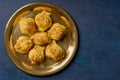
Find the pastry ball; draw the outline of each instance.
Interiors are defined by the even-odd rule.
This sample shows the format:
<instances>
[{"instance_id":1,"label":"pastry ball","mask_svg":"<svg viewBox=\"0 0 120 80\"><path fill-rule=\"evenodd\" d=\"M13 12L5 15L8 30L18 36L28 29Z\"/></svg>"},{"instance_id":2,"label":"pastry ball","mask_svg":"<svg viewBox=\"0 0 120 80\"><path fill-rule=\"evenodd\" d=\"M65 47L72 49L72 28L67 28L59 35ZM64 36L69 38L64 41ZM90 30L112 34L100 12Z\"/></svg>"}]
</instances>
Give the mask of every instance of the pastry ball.
<instances>
[{"instance_id":1,"label":"pastry ball","mask_svg":"<svg viewBox=\"0 0 120 80\"><path fill-rule=\"evenodd\" d=\"M51 41L51 40L48 36L46 32L37 32L39 33L35 33L31 38L34 43L34 44L41 45L46 45L52 42Z\"/></svg>"},{"instance_id":2,"label":"pastry ball","mask_svg":"<svg viewBox=\"0 0 120 80\"><path fill-rule=\"evenodd\" d=\"M43 32L49 28L50 26L51 28L52 22L52 18L51 20L50 15L51 13L44 11L42 11L42 12L36 15L35 18L35 23L37 24L38 30L38 31L42 31Z\"/></svg>"},{"instance_id":3,"label":"pastry ball","mask_svg":"<svg viewBox=\"0 0 120 80\"><path fill-rule=\"evenodd\" d=\"M51 58L55 61L57 61L62 60L65 56L65 50L55 42L55 39L52 43L47 46L45 52L46 56L47 56Z\"/></svg>"},{"instance_id":4,"label":"pastry ball","mask_svg":"<svg viewBox=\"0 0 120 80\"><path fill-rule=\"evenodd\" d=\"M19 27L20 29L23 34L26 34L30 36L34 34L35 32L36 34L37 29L36 31L35 23L34 19L30 18L21 18L19 22Z\"/></svg>"},{"instance_id":5,"label":"pastry ball","mask_svg":"<svg viewBox=\"0 0 120 80\"><path fill-rule=\"evenodd\" d=\"M14 47L16 51L17 52L23 54L27 54L31 48L33 44L30 38L26 36L20 36L17 41Z\"/></svg>"},{"instance_id":6,"label":"pastry ball","mask_svg":"<svg viewBox=\"0 0 120 80\"><path fill-rule=\"evenodd\" d=\"M50 38L55 40L59 40L63 37L66 32L66 28L62 25L58 23L54 23L48 32L48 34Z\"/></svg>"},{"instance_id":7,"label":"pastry ball","mask_svg":"<svg viewBox=\"0 0 120 80\"><path fill-rule=\"evenodd\" d=\"M45 47L39 46L34 46L34 48L30 50L29 55L28 54L29 60L30 60L32 64L39 64L44 61L44 51Z\"/></svg>"}]
</instances>

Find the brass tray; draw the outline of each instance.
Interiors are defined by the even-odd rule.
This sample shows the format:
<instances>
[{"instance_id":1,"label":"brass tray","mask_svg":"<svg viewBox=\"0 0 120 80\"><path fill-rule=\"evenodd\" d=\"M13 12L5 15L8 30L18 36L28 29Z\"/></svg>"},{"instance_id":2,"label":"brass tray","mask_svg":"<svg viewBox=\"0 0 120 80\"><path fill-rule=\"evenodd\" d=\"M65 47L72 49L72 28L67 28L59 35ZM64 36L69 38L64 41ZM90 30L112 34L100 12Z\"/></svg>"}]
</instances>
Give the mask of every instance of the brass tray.
<instances>
[{"instance_id":1,"label":"brass tray","mask_svg":"<svg viewBox=\"0 0 120 80\"><path fill-rule=\"evenodd\" d=\"M12 15L7 24L5 29L4 36L4 44L8 55L12 62L21 70L27 73L38 76L45 76L57 73L58 72L65 68L71 61L76 53L76 52L78 45L78 33L75 25L72 19L66 11L55 5L50 3L42 2L36 2L34 3L28 4L24 6L19 9ZM18 22L21 17L32 17L34 18L36 14L42 10L46 10L51 12L52 14L51 16L53 20L53 22L58 22L62 24L67 27L67 32L64 38L64 39L61 40L57 42L60 45L66 50L66 58L61 61L56 62L51 59L47 59L42 63L39 65L32 65L29 60L28 57L28 55L24 55L20 54L15 51L14 46L18 37L22 35L19 29L19 27Z\"/></svg>"}]
</instances>

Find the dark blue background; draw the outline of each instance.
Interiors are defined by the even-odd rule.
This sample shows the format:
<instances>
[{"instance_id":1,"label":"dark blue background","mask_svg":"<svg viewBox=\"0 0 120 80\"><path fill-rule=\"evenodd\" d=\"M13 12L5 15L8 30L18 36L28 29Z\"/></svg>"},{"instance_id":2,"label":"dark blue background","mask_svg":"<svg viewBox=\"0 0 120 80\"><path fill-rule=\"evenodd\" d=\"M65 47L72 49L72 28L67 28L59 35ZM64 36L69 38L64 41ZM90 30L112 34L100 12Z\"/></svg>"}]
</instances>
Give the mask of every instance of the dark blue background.
<instances>
[{"instance_id":1,"label":"dark blue background","mask_svg":"<svg viewBox=\"0 0 120 80\"><path fill-rule=\"evenodd\" d=\"M120 80L120 0L0 0L0 80ZM51 76L45 77L38 77L29 75L21 71L12 64L5 51L4 44L4 32L5 26L7 22L10 17L17 9L26 4L33 2L37 2L39 1L43 1L53 3L63 8L71 15L75 22L77 26L79 33L79 45L77 53L74 59L69 66L59 73Z\"/></svg>"}]
</instances>

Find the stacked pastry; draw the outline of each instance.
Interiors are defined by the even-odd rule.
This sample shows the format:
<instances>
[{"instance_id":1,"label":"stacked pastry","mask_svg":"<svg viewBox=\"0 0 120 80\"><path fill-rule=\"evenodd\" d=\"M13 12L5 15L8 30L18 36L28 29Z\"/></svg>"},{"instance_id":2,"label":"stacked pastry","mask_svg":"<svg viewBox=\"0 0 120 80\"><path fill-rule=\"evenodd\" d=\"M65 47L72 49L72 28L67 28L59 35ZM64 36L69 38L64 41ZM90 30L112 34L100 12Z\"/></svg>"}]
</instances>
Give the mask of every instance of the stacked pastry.
<instances>
[{"instance_id":1,"label":"stacked pastry","mask_svg":"<svg viewBox=\"0 0 120 80\"><path fill-rule=\"evenodd\" d=\"M23 54L28 54L28 57L31 62L31 64L38 64L42 63L45 59L45 55L46 56L53 59L54 61L58 61L64 59L65 57L65 51L61 46L56 43L56 39L57 41L61 39L62 39L63 35L64 36L66 32L66 27L62 25L59 23L52 23L52 18L49 16L52 14L46 11L43 11L41 12L35 16L35 19L31 18L21 18L19 22L19 26L20 30L22 33L23 34L29 35L27 36L20 36L16 42L16 43L14 47L16 51L17 52Z\"/></svg>"}]
</instances>

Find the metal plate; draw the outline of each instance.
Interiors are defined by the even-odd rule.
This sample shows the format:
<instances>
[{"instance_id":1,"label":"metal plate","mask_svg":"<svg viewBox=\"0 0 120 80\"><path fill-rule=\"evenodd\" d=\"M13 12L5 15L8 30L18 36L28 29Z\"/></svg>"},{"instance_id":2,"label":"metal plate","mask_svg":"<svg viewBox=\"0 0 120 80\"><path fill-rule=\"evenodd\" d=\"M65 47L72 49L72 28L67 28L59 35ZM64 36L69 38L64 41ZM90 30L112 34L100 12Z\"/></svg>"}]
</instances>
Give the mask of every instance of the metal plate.
<instances>
[{"instance_id":1,"label":"metal plate","mask_svg":"<svg viewBox=\"0 0 120 80\"><path fill-rule=\"evenodd\" d=\"M24 6L19 9L12 15L7 24L5 29L4 36L4 42L7 53L12 62L21 70L27 73L38 76L45 76L53 74L60 71L68 65L71 61L76 53L77 48L78 44L78 33L75 25L72 19L68 14L68 13L59 7L53 4L42 2L38 2L34 3L28 4ZM67 32L65 36L62 40L56 42L60 45L66 50L66 58L61 61L56 62L51 59L47 58L46 59L44 62L39 65L32 65L29 60L28 57L28 55L23 55L16 52L15 51L14 46L19 36L24 35L20 32L18 22L21 16L22 17L32 17L34 18L37 13L41 10L46 10L51 12L52 13L51 17L52 17L53 22L58 22L62 24L67 28ZM42 8L35 8L37 7L41 7ZM39 11L37 10L39 9Z\"/></svg>"}]
</instances>

